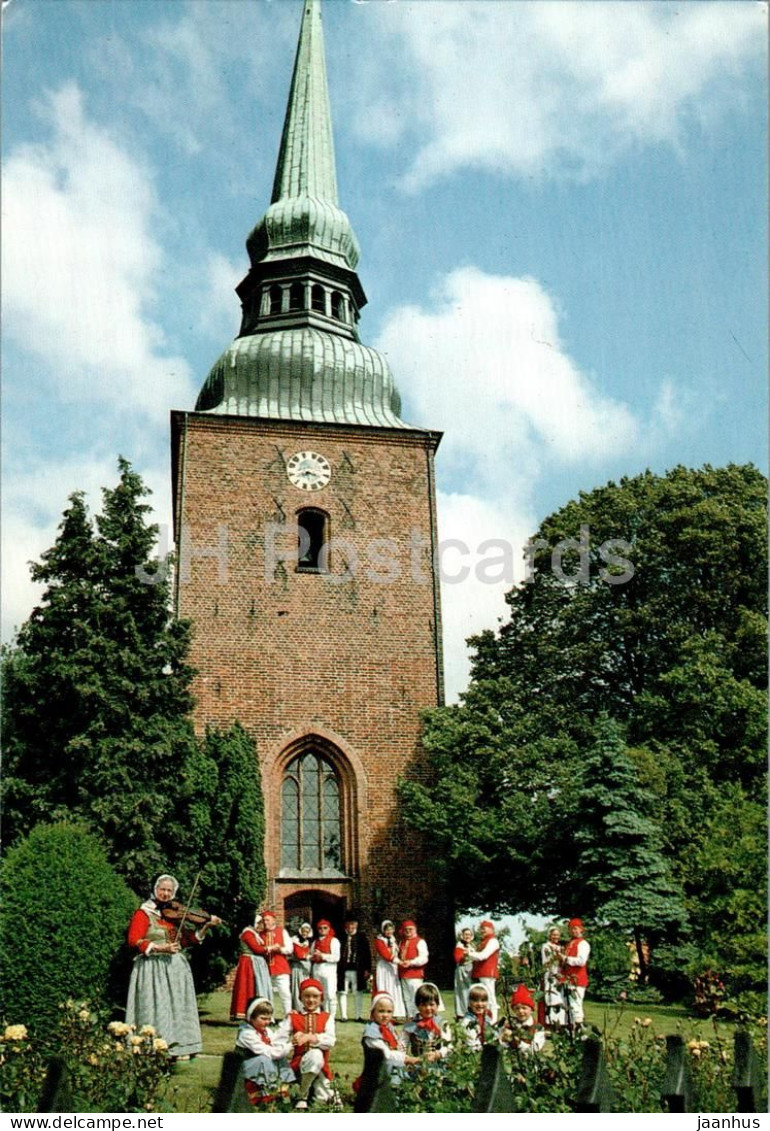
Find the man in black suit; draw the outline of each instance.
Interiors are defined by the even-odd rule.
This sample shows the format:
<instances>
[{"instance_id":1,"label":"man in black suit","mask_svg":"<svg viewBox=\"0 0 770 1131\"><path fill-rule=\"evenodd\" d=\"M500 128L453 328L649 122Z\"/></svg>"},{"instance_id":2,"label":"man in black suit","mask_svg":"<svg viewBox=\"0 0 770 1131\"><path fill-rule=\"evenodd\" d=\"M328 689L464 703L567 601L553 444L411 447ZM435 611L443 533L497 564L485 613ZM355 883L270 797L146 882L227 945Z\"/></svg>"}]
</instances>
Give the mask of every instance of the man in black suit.
<instances>
[{"instance_id":1,"label":"man in black suit","mask_svg":"<svg viewBox=\"0 0 770 1131\"><path fill-rule=\"evenodd\" d=\"M358 929L358 919L356 913L352 911L345 917L344 934L340 940L341 954L339 967L340 977L338 996L338 1020L344 1022L348 1020L347 1007L347 993L354 993L355 1011L355 1020L362 1021L362 1004L363 992L366 988L371 969L371 954L368 940Z\"/></svg>"}]
</instances>

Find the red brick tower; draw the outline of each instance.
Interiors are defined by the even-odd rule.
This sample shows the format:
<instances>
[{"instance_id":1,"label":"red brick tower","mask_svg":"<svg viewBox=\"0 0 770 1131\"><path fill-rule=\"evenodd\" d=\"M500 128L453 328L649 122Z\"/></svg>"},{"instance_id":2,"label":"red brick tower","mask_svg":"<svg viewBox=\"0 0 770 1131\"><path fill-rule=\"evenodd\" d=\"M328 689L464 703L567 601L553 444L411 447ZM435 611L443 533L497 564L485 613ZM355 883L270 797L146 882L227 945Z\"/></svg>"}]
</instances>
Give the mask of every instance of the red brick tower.
<instances>
[{"instance_id":1,"label":"red brick tower","mask_svg":"<svg viewBox=\"0 0 770 1131\"><path fill-rule=\"evenodd\" d=\"M400 774L420 771L420 710L442 703L439 593L432 565L436 536L433 461L440 434L408 425L400 419L400 399L384 357L360 343L356 324L366 299L357 275L358 245L349 221L338 205L319 0L306 0L271 204L247 240L251 269L237 289L244 310L240 334L213 367L193 412L172 412L175 525L180 560L176 612L193 620L198 726L241 721L257 742L267 810L268 900L287 918L325 915L337 921L354 905L369 929L384 917L417 916L438 959L451 929L451 910L443 886L424 868L419 840L398 819L396 787Z\"/></svg>"}]
</instances>

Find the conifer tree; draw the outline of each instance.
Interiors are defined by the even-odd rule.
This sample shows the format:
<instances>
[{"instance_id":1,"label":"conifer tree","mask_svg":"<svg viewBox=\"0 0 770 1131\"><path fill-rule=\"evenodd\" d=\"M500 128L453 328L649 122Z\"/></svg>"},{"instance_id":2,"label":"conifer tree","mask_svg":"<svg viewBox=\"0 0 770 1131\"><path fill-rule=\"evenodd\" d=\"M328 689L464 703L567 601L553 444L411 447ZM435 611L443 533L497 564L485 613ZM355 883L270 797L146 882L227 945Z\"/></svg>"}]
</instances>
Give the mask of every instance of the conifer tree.
<instances>
[{"instance_id":1,"label":"conifer tree","mask_svg":"<svg viewBox=\"0 0 770 1131\"><path fill-rule=\"evenodd\" d=\"M55 543L32 568L33 579L45 585L41 601L4 657L4 725L6 749L4 784L6 835L13 841L40 821L77 816L99 832L111 859L137 890L143 891L151 874L167 866L169 832L176 802L176 790L195 745L190 719L192 670L188 663L189 625L169 619L169 563L151 560L158 528L146 521L148 490L126 460L120 458L118 486L103 492L103 508L93 528L81 493L72 494Z\"/></svg>"},{"instance_id":2,"label":"conifer tree","mask_svg":"<svg viewBox=\"0 0 770 1131\"><path fill-rule=\"evenodd\" d=\"M579 820L574 835L576 858L573 875L575 894L583 914L633 932L642 975L646 975L646 959L642 941L672 940L686 929L687 919L683 897L673 881L662 851L660 830L653 818L655 798L642 784L626 749L619 726L605 715L597 722L597 740L584 756L577 805Z\"/></svg>"}]
</instances>

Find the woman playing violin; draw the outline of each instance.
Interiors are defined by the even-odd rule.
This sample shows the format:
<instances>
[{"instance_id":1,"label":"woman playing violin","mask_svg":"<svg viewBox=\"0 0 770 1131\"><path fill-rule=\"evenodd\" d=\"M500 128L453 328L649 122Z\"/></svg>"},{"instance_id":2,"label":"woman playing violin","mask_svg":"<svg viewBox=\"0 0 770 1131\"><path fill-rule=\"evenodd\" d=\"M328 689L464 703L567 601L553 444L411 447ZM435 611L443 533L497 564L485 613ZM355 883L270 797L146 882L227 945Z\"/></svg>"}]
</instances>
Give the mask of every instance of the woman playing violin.
<instances>
[{"instance_id":1,"label":"woman playing violin","mask_svg":"<svg viewBox=\"0 0 770 1131\"><path fill-rule=\"evenodd\" d=\"M170 1055L176 1058L187 1058L201 1052L202 1044L194 982L185 950L201 942L209 927L222 922L218 917L205 915L205 920L196 930L175 900L179 884L173 876L165 874L158 877L153 888L153 894L134 914L128 932L128 945L136 951L129 987L125 1021L139 1028L145 1025L153 1025L157 1034L168 1043ZM200 922L199 912L195 918Z\"/></svg>"}]
</instances>

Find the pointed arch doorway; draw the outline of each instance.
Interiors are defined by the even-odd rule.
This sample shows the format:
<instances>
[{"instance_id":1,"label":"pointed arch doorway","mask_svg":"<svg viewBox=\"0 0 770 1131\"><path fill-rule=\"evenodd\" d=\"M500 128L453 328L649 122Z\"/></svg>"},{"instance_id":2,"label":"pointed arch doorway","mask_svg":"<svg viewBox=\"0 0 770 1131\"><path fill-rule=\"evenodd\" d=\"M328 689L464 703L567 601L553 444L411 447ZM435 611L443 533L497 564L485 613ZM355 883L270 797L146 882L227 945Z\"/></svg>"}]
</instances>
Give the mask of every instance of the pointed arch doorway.
<instances>
[{"instance_id":1,"label":"pointed arch doorway","mask_svg":"<svg viewBox=\"0 0 770 1131\"><path fill-rule=\"evenodd\" d=\"M314 929L319 919L328 919L338 938L342 934L347 906L346 898L321 889L310 888L294 892L284 900L284 922L293 935L302 922L310 922Z\"/></svg>"}]
</instances>

